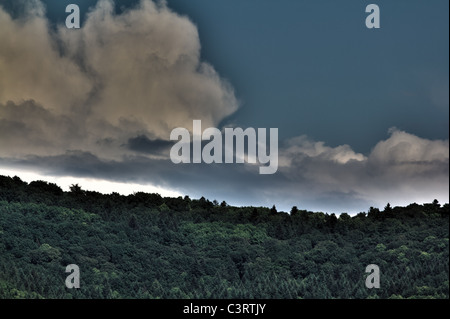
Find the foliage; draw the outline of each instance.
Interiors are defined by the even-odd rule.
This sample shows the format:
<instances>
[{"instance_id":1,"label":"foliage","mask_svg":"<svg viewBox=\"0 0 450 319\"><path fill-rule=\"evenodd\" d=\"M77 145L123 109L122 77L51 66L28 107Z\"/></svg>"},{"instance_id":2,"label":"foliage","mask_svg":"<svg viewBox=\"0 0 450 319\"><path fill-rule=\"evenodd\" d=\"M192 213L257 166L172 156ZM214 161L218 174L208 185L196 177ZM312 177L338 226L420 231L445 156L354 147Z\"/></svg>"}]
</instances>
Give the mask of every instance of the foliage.
<instances>
[{"instance_id":1,"label":"foliage","mask_svg":"<svg viewBox=\"0 0 450 319\"><path fill-rule=\"evenodd\" d=\"M293 207L290 214L263 207L234 207L205 199L193 200L189 198L163 198L157 194L136 193L127 197L114 193L107 195L82 190L78 185L73 185L70 192L64 192L56 185L40 181L27 184L16 177L12 178L0 176L0 298L270 298L449 298L449 204L441 205L436 201L425 205L412 204L406 207L387 207L382 211L372 207L367 212L355 216L314 213ZM65 266L76 263L81 269L81 289L69 289L65 287ZM369 289L365 287L365 266L376 263L381 269L381 289Z\"/></svg>"}]
</instances>

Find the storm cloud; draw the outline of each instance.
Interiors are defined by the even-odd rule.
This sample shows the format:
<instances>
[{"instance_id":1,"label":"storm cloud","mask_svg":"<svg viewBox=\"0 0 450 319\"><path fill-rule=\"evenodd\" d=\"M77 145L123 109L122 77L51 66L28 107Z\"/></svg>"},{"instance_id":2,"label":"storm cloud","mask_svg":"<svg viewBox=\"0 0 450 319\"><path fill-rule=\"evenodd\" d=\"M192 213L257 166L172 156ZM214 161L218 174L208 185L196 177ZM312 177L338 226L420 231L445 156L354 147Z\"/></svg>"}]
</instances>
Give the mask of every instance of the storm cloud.
<instances>
[{"instance_id":1,"label":"storm cloud","mask_svg":"<svg viewBox=\"0 0 450 319\"><path fill-rule=\"evenodd\" d=\"M419 202L430 202L435 198L442 202L448 202L449 180L449 142L426 140L399 130L392 130L386 140L379 142L367 156L356 153L348 146L329 147L322 142L315 142L304 136L284 142L280 150L280 160L284 163L275 175L260 175L254 165L242 164L174 164L169 160L162 158L151 158L143 156L128 156L119 161L103 159L88 152L71 151L55 156L28 156L24 158L0 158L0 166L35 169L52 176L73 176L121 182L130 182L160 186L197 198L204 196L211 199L225 200L232 204L243 205L269 206L276 204L279 209L289 210L293 205L303 208L338 213L344 212L355 213L367 210L370 206L383 207L389 202L393 205L405 205L410 203L412 198ZM144 150L148 149L155 150L154 143L142 137L133 142ZM401 155L397 154L400 147L402 150ZM154 142L158 147L160 142Z\"/></svg>"},{"instance_id":2,"label":"storm cloud","mask_svg":"<svg viewBox=\"0 0 450 319\"><path fill-rule=\"evenodd\" d=\"M197 28L188 18L179 16L166 7L164 3L156 4L149 0L143 0L136 8L128 10L121 14L114 14L114 2L107 0L101 0L88 14L83 27L78 30L68 29L64 26L59 26L56 31L50 28L42 4L38 1L29 2L21 16L15 20L0 7L0 111L4 129L14 123L22 132L2 135L2 142L9 146L14 145L14 153L26 153L37 146L43 146L43 152L57 153L69 148L78 148L113 158L125 151L121 146L131 139L146 135L151 140L168 140L170 132L175 127L185 127L196 117L212 127L237 110L238 103L231 86L219 76L211 65L200 60L200 43ZM98 149L106 140L108 144L108 150ZM66 135L67 131L76 134L72 138ZM75 130L70 127L64 129L63 125L76 126ZM52 140L57 137L62 141Z\"/></svg>"}]
</instances>

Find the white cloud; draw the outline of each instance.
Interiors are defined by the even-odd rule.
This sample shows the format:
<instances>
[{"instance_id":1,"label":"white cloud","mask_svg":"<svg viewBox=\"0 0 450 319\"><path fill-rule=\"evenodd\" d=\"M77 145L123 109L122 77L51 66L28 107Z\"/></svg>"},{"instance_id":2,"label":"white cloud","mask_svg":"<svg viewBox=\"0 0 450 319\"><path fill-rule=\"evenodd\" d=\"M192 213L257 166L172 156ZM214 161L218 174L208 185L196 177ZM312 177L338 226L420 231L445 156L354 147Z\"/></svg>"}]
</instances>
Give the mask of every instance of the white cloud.
<instances>
[{"instance_id":1,"label":"white cloud","mask_svg":"<svg viewBox=\"0 0 450 319\"><path fill-rule=\"evenodd\" d=\"M298 137L292 138L287 141L287 146L283 151L282 158L281 160L285 165L289 166L291 160L297 157L306 156L312 158L318 158L335 162L340 164L344 164L350 161L362 161L367 158L362 154L354 152L349 145L342 145L334 148L326 146L324 142L316 142L309 140L307 136L300 136Z\"/></svg>"},{"instance_id":2,"label":"white cloud","mask_svg":"<svg viewBox=\"0 0 450 319\"><path fill-rule=\"evenodd\" d=\"M449 160L449 142L448 141L439 140L433 141L421 138L395 128L390 129L391 136L388 140L379 142L372 151L369 159L370 161L379 165L383 164L396 165L415 165L424 169L426 169L428 163L431 163L435 161L444 162Z\"/></svg>"}]
</instances>

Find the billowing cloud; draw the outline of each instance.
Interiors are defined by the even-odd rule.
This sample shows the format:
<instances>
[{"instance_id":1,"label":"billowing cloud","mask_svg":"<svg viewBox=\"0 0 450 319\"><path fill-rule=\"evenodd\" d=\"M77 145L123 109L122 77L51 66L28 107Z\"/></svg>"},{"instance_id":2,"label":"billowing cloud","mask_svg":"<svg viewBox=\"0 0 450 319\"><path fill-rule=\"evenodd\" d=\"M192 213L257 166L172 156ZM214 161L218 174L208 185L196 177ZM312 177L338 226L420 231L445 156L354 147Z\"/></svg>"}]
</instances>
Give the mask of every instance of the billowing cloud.
<instances>
[{"instance_id":1,"label":"billowing cloud","mask_svg":"<svg viewBox=\"0 0 450 319\"><path fill-rule=\"evenodd\" d=\"M349 145L344 145L334 148L326 146L324 142L314 142L309 140L307 136L301 136L290 139L286 142L286 147L280 161L284 163L284 165L288 166L290 165L290 161L299 156L303 156L311 158L319 158L337 163L344 164L352 160L358 161L362 161L366 159L364 155L359 153L355 153L350 147Z\"/></svg>"},{"instance_id":2,"label":"billowing cloud","mask_svg":"<svg viewBox=\"0 0 450 319\"><path fill-rule=\"evenodd\" d=\"M220 78L211 65L200 61L200 43L197 28L188 18L179 16L167 8L164 4L158 5L148 0L141 1L136 9L127 11L120 15L113 15L113 2L104 0L98 3L96 9L89 13L83 28L73 36L75 32L64 27L59 28L59 36L62 40L64 53L72 60L79 60L94 80L98 91L95 97L100 101L94 101L91 110L94 117L102 118L117 126L121 118L127 118L141 123L157 137L167 139L169 129L180 126L184 127L195 118L200 118L210 125L214 125L237 109L237 102L232 89L224 80Z\"/></svg>"},{"instance_id":3,"label":"billowing cloud","mask_svg":"<svg viewBox=\"0 0 450 319\"><path fill-rule=\"evenodd\" d=\"M414 171L417 172L418 168L421 171L428 171L428 164L435 162L447 162L449 159L449 150L448 141L439 140L433 141L427 140L394 128L390 129L391 137L385 141L379 142L372 151L370 157L370 162L378 164L389 164L393 166L398 165L402 166L411 165L415 167Z\"/></svg>"},{"instance_id":4,"label":"billowing cloud","mask_svg":"<svg viewBox=\"0 0 450 319\"><path fill-rule=\"evenodd\" d=\"M176 127L190 127L193 119L200 119L210 126L214 126L238 109L238 104L232 88L225 80L220 77L211 65L200 60L200 43L197 28L188 18L180 16L173 12L163 3L157 4L149 0L142 0L138 6L118 15L114 14L114 3L110 0L101 0L89 14L82 28L78 30L68 29L64 26L59 26L56 31L50 28L40 1L29 1L21 18L14 19L0 7L0 114L2 121L2 130L15 126L1 138L3 143L14 148L14 153L57 154L69 149L79 149L110 158L118 158L134 148L122 147L131 139L141 136L154 140L168 140L171 130Z\"/></svg>"},{"instance_id":5,"label":"billowing cloud","mask_svg":"<svg viewBox=\"0 0 450 319\"><path fill-rule=\"evenodd\" d=\"M91 81L75 62L67 57L61 56L57 46L56 38L49 29L48 22L44 16L44 10L39 1L26 2L25 11L18 19L13 20L9 14L0 8L0 103L5 103L10 100L19 103L25 100L35 100L48 109L58 113L67 114L71 107L82 104L87 98L92 86Z\"/></svg>"}]
</instances>

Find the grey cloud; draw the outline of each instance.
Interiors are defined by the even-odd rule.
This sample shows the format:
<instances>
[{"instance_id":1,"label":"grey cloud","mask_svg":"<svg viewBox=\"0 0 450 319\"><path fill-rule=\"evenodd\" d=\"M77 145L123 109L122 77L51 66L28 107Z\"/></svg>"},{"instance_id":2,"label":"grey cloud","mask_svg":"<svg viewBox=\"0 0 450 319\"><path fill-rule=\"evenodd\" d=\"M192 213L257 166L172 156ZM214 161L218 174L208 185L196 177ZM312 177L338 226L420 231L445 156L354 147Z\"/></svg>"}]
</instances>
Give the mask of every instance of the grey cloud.
<instances>
[{"instance_id":1,"label":"grey cloud","mask_svg":"<svg viewBox=\"0 0 450 319\"><path fill-rule=\"evenodd\" d=\"M231 204L244 205L270 206L276 204L279 209L289 210L294 204L300 208L338 213L343 212L355 213L367 210L370 206L383 207L388 201L393 205L409 204L413 201L431 202L435 197L442 202L448 202L449 174L448 163L448 141L434 141L423 139L401 131L395 131L384 141L379 142L374 148L372 152L360 160L352 159L343 163L334 159L353 154L348 147L329 147L322 143L324 152L311 153L308 147L303 152L304 144L311 145L317 144L304 137L295 141L302 141L297 147L298 153L293 153L294 145L292 140L285 143L280 153L290 154L290 164L283 166L275 175L259 175L255 165L237 164L173 164L170 160L128 155L119 160L104 160L88 152L73 151L57 156L34 156L19 160L4 158L0 160L3 165L33 168L51 175L67 175L155 185L168 188L195 198L202 196L212 199L225 200ZM399 156L394 146L405 142L405 137L416 151L403 153L402 161L393 163L389 158ZM437 161L434 154L441 154L445 155ZM380 161L380 152L385 157L386 161Z\"/></svg>"},{"instance_id":2,"label":"grey cloud","mask_svg":"<svg viewBox=\"0 0 450 319\"><path fill-rule=\"evenodd\" d=\"M34 101L30 100L17 104L10 101L5 104L0 104L0 138L2 146L0 149L0 156L22 156L30 154L36 154L45 155L58 154L63 149L71 147L78 143L81 136L80 129L69 116L55 114L38 104Z\"/></svg>"},{"instance_id":3,"label":"grey cloud","mask_svg":"<svg viewBox=\"0 0 450 319\"><path fill-rule=\"evenodd\" d=\"M63 154L54 156L28 156L24 158L0 158L0 166L16 169L21 169L38 171L45 175L58 176L68 176L99 179L117 182L147 184L167 188L197 198L204 196L211 199L225 200L236 204L253 202L258 206L259 195L266 190L255 187L255 176L242 165L209 165L205 164L185 165L177 165L166 159L150 158L142 156L128 156L119 161L102 159L91 153L80 151L68 151ZM284 178L281 176L272 176L269 180L275 181Z\"/></svg>"},{"instance_id":4,"label":"grey cloud","mask_svg":"<svg viewBox=\"0 0 450 319\"><path fill-rule=\"evenodd\" d=\"M20 18L14 19L0 7L0 103L6 103L9 99L19 104L24 100L34 100L50 109L56 110L60 113L65 113L70 107L83 103L91 89L92 84L89 78L80 69L78 65L68 58L60 56L55 40L49 29L48 22L44 16L44 10L39 1L27 1L23 13Z\"/></svg>"},{"instance_id":5,"label":"grey cloud","mask_svg":"<svg viewBox=\"0 0 450 319\"><path fill-rule=\"evenodd\" d=\"M63 43L65 55L74 60L81 59L85 67L101 88L91 108L92 117L102 118L116 126L121 118L142 122L150 133L161 139L168 139L171 130L176 127L185 127L196 118L201 119L211 126L217 125L220 121L237 110L238 105L232 88L225 80L221 79L212 66L200 60L200 43L197 28L188 18L179 16L171 11L164 5L158 5L148 0L142 0L138 8L129 10L120 15L113 14L113 1L101 0L92 12L88 14L84 27L75 33L63 27L59 28L58 34Z\"/></svg>"},{"instance_id":6,"label":"grey cloud","mask_svg":"<svg viewBox=\"0 0 450 319\"><path fill-rule=\"evenodd\" d=\"M182 17L171 11L163 2L158 5L149 0L142 0L138 6L119 15L114 14L114 3L109 0L101 0L88 15L83 27L78 30L70 30L62 26L52 31L45 16L43 7L38 0L28 2L19 18L13 18L0 7L0 118L3 130L9 129L10 135L2 135L1 140L8 148L1 151L3 155L14 148L14 154L56 155L64 153L68 149L80 149L115 161L134 149L121 147L137 136L147 136L154 140L168 140L171 130L176 127L190 127L193 119L201 119L210 126L214 126L238 109L238 104L232 87L218 75L212 66L200 60L200 43L196 26L187 17ZM13 134L12 126L21 127L25 130Z\"/></svg>"},{"instance_id":7,"label":"grey cloud","mask_svg":"<svg viewBox=\"0 0 450 319\"><path fill-rule=\"evenodd\" d=\"M169 153L168 149L174 144L173 142L159 139L151 140L146 135L141 135L133 138L130 138L125 146L129 149L138 152L146 154L157 154L166 151L166 155Z\"/></svg>"},{"instance_id":8,"label":"grey cloud","mask_svg":"<svg viewBox=\"0 0 450 319\"><path fill-rule=\"evenodd\" d=\"M309 140L307 136L301 136L292 138L285 142L285 148L281 157L281 162L288 166L290 161L295 155L300 156L305 156L316 159L319 158L328 161L344 164L352 160L359 161L363 161L366 157L362 154L354 152L349 145L342 145L334 148L326 146L324 142L317 142Z\"/></svg>"},{"instance_id":9,"label":"grey cloud","mask_svg":"<svg viewBox=\"0 0 450 319\"><path fill-rule=\"evenodd\" d=\"M379 142L367 156L354 153L349 146L332 148L310 141L305 137L291 141L282 153L287 158L284 162L290 164L280 168L281 172L295 181L300 181L299 185L309 185L304 194L309 193L310 198L322 199L324 194L334 194L339 193L344 198L353 197L352 203L364 201L369 204L378 205L388 202L404 201L405 204L413 199L422 200L432 200L432 196L439 197L441 201L448 201L449 179L449 141L423 139L411 134L395 129L391 129L389 138ZM335 203L339 201L328 201Z\"/></svg>"}]
</instances>

